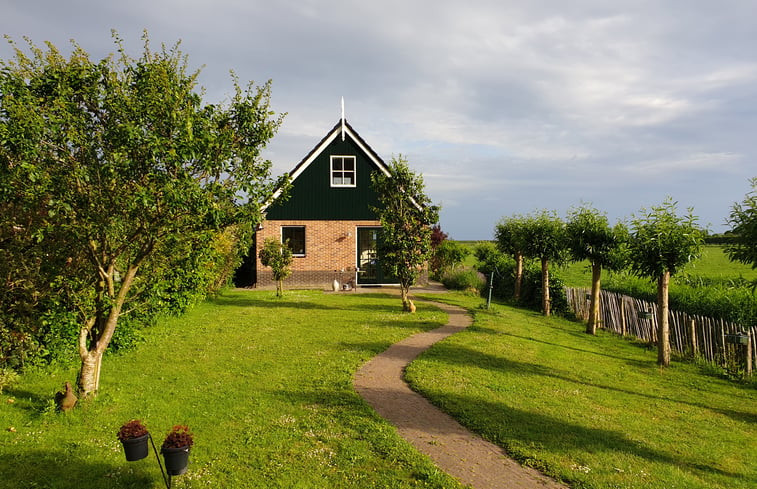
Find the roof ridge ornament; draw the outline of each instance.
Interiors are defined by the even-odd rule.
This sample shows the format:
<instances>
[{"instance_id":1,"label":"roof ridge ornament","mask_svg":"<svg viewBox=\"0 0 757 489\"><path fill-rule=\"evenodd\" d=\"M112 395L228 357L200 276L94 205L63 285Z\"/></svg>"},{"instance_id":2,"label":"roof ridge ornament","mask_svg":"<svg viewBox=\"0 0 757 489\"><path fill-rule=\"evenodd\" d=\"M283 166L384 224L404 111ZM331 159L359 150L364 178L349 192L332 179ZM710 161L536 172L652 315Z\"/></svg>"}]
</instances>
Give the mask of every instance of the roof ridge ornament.
<instances>
[{"instance_id":1,"label":"roof ridge ornament","mask_svg":"<svg viewBox=\"0 0 757 489\"><path fill-rule=\"evenodd\" d=\"M341 100L341 138L343 142L345 139L345 113L344 102L344 98L342 95Z\"/></svg>"}]
</instances>

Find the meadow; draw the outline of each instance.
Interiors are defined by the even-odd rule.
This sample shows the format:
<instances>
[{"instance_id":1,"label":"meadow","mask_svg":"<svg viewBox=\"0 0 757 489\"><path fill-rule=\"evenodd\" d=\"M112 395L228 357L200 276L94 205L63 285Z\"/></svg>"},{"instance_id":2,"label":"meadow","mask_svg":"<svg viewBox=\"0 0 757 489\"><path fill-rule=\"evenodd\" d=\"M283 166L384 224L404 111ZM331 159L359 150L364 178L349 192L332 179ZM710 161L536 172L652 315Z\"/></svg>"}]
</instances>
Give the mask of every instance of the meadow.
<instances>
[{"instance_id":1,"label":"meadow","mask_svg":"<svg viewBox=\"0 0 757 489\"><path fill-rule=\"evenodd\" d=\"M360 365L401 338L445 324L446 314L420 301L416 315L403 314L397 296L288 290L282 300L269 291L229 291L178 318L165 319L147 332L146 341L131 352L105 357L100 395L68 414L56 412L51 398L66 380L74 380L76 368L56 367L24 374L17 385L0 393L0 488L159 488L164 486L154 455L138 462L126 462L115 434L122 423L137 417L149 427L158 445L173 424L188 424L196 436L187 474L174 478L174 488L224 487L379 488L457 488L462 487L412 448L355 393L351 379ZM410 367L407 375L415 387L476 432L506 448L517 459L580 488L702 487L745 488L756 485L757 399L754 388L710 376L692 364L677 364L666 370L657 369L653 352L610 334L588 337L580 324L496 304L491 311L481 310L481 298L450 292L433 296L466 307L475 315L472 328L441 342Z\"/></svg>"},{"instance_id":2,"label":"meadow","mask_svg":"<svg viewBox=\"0 0 757 489\"><path fill-rule=\"evenodd\" d=\"M416 315L402 314L398 298L365 294L324 294L319 291L288 291L280 301L270 292L233 291L200 305L182 317L164 320L146 332L146 341L133 352L105 357L99 397L66 414L56 412L52 398L66 380L75 381L76 368L55 368L23 375L16 386L0 393L0 488L165 488L154 454L139 462L126 462L116 434L121 424L136 417L146 424L158 446L173 424L187 424L195 434L188 474L173 478L174 488L312 488L461 487L408 445L353 391L352 375L362 363L408 335L440 326L447 318L439 310L420 304Z\"/></svg>"}]
</instances>

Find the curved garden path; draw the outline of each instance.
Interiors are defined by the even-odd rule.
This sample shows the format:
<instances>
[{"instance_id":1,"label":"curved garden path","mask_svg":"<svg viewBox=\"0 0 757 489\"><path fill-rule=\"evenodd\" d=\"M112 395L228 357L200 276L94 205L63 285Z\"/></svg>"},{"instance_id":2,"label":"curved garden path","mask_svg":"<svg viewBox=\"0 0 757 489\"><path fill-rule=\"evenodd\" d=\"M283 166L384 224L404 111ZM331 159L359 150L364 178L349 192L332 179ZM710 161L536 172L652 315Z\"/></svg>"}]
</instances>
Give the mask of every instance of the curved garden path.
<instances>
[{"instance_id":1,"label":"curved garden path","mask_svg":"<svg viewBox=\"0 0 757 489\"><path fill-rule=\"evenodd\" d=\"M440 469L464 483L478 489L499 488L527 489L536 488L566 488L537 471L520 465L509 457L503 449L471 433L452 418L439 410L423 397L410 389L403 379L404 368L421 353L435 343L471 325L471 320L464 309L455 306L434 302L429 302L449 314L449 320L446 325L431 331L417 334L397 343L365 364L355 375L354 385L358 393L384 418L397 427L399 434L419 450L431 458Z\"/></svg>"}]
</instances>

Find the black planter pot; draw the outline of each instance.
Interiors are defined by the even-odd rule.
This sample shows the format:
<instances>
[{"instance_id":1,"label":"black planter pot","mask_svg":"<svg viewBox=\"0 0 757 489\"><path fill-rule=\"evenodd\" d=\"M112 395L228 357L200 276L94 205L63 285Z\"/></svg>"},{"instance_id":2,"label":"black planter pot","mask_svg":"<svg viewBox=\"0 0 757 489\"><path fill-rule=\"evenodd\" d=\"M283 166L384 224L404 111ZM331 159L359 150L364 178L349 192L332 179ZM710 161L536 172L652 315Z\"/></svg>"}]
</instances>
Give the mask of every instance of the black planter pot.
<instances>
[{"instance_id":1,"label":"black planter pot","mask_svg":"<svg viewBox=\"0 0 757 489\"><path fill-rule=\"evenodd\" d=\"M189 447L182 447L180 448L161 448L161 453L163 454L166 471L170 475L174 476L184 474L187 470L189 451Z\"/></svg>"},{"instance_id":2,"label":"black planter pot","mask_svg":"<svg viewBox=\"0 0 757 489\"><path fill-rule=\"evenodd\" d=\"M123 445L125 455L127 461L137 461L145 458L148 454L148 442L149 434L146 434L141 437L123 440L121 441Z\"/></svg>"}]
</instances>

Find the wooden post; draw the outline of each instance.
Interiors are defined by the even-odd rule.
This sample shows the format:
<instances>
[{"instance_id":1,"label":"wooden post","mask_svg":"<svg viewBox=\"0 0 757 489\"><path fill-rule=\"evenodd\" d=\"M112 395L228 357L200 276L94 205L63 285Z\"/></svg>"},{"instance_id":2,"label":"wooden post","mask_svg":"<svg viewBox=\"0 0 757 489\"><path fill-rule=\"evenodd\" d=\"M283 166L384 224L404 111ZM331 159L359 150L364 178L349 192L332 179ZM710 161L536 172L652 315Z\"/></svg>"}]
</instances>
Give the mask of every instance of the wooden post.
<instances>
[{"instance_id":1,"label":"wooden post","mask_svg":"<svg viewBox=\"0 0 757 489\"><path fill-rule=\"evenodd\" d=\"M752 336L751 331L747 331L747 344L745 348L746 353L745 370L745 377L750 378L752 374Z\"/></svg>"},{"instance_id":2,"label":"wooden post","mask_svg":"<svg viewBox=\"0 0 757 489\"><path fill-rule=\"evenodd\" d=\"M690 318L688 323L689 329L690 339L690 343L692 358L696 358L698 355L698 346L696 332L696 322L694 318Z\"/></svg>"},{"instance_id":3,"label":"wooden post","mask_svg":"<svg viewBox=\"0 0 757 489\"><path fill-rule=\"evenodd\" d=\"M622 295L620 295L620 312L621 328L621 332L622 336L625 336L627 331L626 326L625 303L625 297Z\"/></svg>"}]
</instances>

